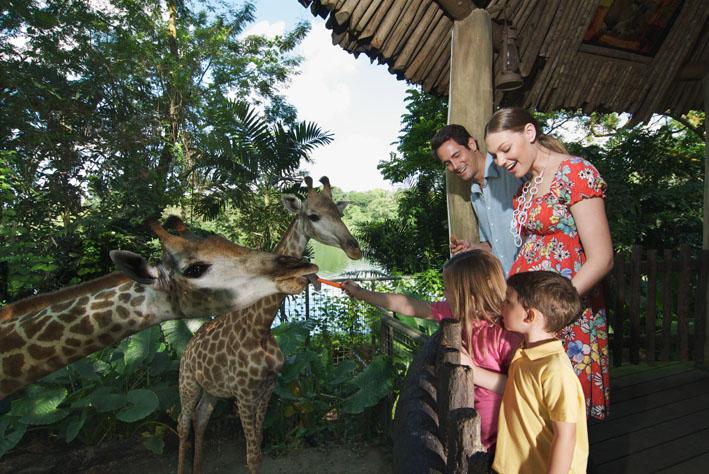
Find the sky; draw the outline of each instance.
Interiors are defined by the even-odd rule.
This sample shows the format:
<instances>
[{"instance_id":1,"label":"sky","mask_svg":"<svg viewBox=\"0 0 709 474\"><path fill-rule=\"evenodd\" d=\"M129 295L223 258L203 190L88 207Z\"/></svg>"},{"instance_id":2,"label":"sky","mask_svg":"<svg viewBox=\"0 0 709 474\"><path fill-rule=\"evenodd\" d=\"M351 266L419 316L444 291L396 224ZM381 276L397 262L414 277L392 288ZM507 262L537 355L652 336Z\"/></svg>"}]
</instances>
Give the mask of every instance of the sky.
<instances>
[{"instance_id":1,"label":"sky","mask_svg":"<svg viewBox=\"0 0 709 474\"><path fill-rule=\"evenodd\" d=\"M387 159L396 148L395 144L401 127L401 117L405 110L404 98L407 85L390 74L385 65L372 64L364 54L357 58L332 43L330 33L324 26L324 20L314 16L296 0L256 0L256 21L247 29L246 34L279 34L291 29L300 19L311 23L311 31L295 51L303 58L299 75L293 77L288 87L283 91L288 101L297 108L299 120L312 121L335 136L333 142L315 150L312 155L313 163L301 166L317 180L324 175L328 176L332 184L346 191L364 191L374 189L393 189L393 185L382 177L377 168L378 162Z\"/></svg>"}]
</instances>

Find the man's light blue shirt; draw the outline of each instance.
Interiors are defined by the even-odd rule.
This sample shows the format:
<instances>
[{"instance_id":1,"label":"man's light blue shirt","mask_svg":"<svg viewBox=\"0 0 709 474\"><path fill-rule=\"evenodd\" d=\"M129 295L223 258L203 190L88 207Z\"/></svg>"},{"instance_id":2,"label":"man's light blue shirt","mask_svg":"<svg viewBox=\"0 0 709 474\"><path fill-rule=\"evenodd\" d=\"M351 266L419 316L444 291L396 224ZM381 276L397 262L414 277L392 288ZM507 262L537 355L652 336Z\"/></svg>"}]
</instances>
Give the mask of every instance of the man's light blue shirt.
<instances>
[{"instance_id":1,"label":"man's light blue shirt","mask_svg":"<svg viewBox=\"0 0 709 474\"><path fill-rule=\"evenodd\" d=\"M481 242L488 242L492 249L493 254L500 259L506 276L507 276L519 250L514 243L510 228L513 216L513 198L522 183L522 181L495 164L491 155L487 153L484 178L485 186L481 188L477 182L473 181L471 188L471 202L478 221Z\"/></svg>"}]
</instances>

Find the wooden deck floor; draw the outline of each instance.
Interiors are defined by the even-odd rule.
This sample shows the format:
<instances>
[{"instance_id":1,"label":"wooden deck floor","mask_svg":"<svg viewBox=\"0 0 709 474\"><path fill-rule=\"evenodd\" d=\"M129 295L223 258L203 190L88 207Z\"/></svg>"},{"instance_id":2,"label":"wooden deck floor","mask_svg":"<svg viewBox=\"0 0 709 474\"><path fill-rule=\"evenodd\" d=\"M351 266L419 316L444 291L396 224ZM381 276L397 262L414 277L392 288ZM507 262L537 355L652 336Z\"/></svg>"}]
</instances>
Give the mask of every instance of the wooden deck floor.
<instances>
[{"instance_id":1,"label":"wooden deck floor","mask_svg":"<svg viewBox=\"0 0 709 474\"><path fill-rule=\"evenodd\" d=\"M630 366L613 369L611 376L611 416L605 422L592 422L589 428L591 458L599 474L632 473L667 473L688 474L709 472L709 371L697 369L691 363L669 362L651 367L647 365Z\"/></svg>"}]
</instances>

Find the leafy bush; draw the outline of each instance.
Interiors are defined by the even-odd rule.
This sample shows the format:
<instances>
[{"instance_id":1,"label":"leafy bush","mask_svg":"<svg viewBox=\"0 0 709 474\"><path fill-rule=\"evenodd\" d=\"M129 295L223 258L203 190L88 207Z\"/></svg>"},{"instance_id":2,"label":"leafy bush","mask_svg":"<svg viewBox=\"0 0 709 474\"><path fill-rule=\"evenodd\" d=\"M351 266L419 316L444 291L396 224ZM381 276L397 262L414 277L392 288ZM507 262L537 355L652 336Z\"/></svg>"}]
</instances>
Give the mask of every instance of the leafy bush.
<instances>
[{"instance_id":1,"label":"leafy bush","mask_svg":"<svg viewBox=\"0 0 709 474\"><path fill-rule=\"evenodd\" d=\"M18 444L28 429L43 430L70 443L76 440L89 445L109 437L130 436L139 433L146 448L156 452L162 452L164 432L174 425L179 404L177 389L179 354L191 335L185 327L179 329L174 326L184 326L183 322L165 322L165 338L159 326L151 327L123 341L114 348L102 350L53 373L26 389L23 394L11 401L9 410L0 417L0 457ZM173 340L173 345L168 344L165 340Z\"/></svg>"}]
</instances>

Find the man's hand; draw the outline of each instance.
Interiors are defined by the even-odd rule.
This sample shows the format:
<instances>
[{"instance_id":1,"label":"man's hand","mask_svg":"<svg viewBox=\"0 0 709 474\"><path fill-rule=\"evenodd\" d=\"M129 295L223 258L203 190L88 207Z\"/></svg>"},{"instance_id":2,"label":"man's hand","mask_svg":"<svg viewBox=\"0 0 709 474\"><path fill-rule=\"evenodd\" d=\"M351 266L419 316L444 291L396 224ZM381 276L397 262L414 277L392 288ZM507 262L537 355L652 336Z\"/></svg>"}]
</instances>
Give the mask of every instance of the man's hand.
<instances>
[{"instance_id":1,"label":"man's hand","mask_svg":"<svg viewBox=\"0 0 709 474\"><path fill-rule=\"evenodd\" d=\"M468 241L464 240L460 240L456 239L455 235L450 235L450 250L451 254L455 255L459 253L467 251L472 249L472 245Z\"/></svg>"},{"instance_id":2,"label":"man's hand","mask_svg":"<svg viewBox=\"0 0 709 474\"><path fill-rule=\"evenodd\" d=\"M491 248L487 242L477 243L473 244L465 240L459 240L453 235L451 235L450 240L450 251L452 255L472 250L482 250L490 252Z\"/></svg>"}]
</instances>

